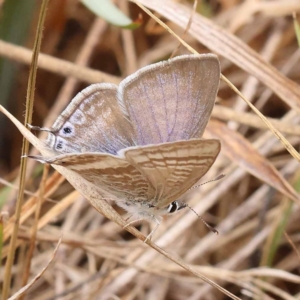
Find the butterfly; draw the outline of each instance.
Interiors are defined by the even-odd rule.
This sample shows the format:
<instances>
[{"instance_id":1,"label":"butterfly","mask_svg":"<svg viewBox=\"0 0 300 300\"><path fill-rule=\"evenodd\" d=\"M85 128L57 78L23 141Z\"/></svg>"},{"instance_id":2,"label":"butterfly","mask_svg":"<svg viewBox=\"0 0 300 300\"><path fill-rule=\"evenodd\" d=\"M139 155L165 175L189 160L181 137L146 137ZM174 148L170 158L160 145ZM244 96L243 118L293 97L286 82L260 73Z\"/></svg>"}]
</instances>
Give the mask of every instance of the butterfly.
<instances>
[{"instance_id":1,"label":"butterfly","mask_svg":"<svg viewBox=\"0 0 300 300\"><path fill-rule=\"evenodd\" d=\"M82 91L71 101L50 129L39 128L49 132L46 141L31 141L43 155L32 157L42 162L51 164L59 171L83 194L92 193L99 193L104 198L113 200L135 218L154 220L158 223L163 215L172 214L185 207L185 203L176 200L199 181L202 176L208 171L218 156L221 147L219 140L201 138L211 115L219 85L220 73L220 65L217 56L211 54L185 55L144 67L123 80L119 86L107 83L93 84Z\"/></svg>"}]
</instances>

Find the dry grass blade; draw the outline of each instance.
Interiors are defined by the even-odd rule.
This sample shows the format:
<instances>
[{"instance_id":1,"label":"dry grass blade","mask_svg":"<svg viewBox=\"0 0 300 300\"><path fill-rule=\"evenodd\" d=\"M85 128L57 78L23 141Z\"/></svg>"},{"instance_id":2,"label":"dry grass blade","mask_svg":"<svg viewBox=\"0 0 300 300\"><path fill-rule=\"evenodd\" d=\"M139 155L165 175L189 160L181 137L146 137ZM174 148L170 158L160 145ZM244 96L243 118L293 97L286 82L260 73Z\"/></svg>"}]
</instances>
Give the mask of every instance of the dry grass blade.
<instances>
[{"instance_id":1,"label":"dry grass blade","mask_svg":"<svg viewBox=\"0 0 300 300\"><path fill-rule=\"evenodd\" d=\"M36 204L37 206L36 200L37 196L35 194L32 198L28 199L28 201L23 205L22 210L22 215L20 220L20 224L23 224L36 210ZM48 195L53 193L65 180L60 174L56 172L49 178L46 184L45 190L47 191L45 195ZM13 228L15 217L13 214L5 226L4 235L4 241L5 241L10 238ZM43 200L47 200L46 196Z\"/></svg>"},{"instance_id":2,"label":"dry grass blade","mask_svg":"<svg viewBox=\"0 0 300 300\"><path fill-rule=\"evenodd\" d=\"M9 251L5 267L5 273L3 285L2 295L2 299L7 299L10 291L11 277L11 271L15 255L17 238L19 228L19 224L24 197L25 183L27 160L24 156L28 154L29 148L29 141L24 138L22 148L22 155L20 169L20 185L16 207L15 220L14 227L10 243ZM26 102L25 124L30 124L32 120L33 104L36 78L37 66L37 61L42 39L42 32L44 24L46 13L46 8L49 0L45 0L42 2L38 25L36 33L36 37L33 50L32 60L28 82Z\"/></svg>"},{"instance_id":3,"label":"dry grass blade","mask_svg":"<svg viewBox=\"0 0 300 300\"><path fill-rule=\"evenodd\" d=\"M40 216L43 200L45 189L46 181L48 174L50 165L45 165L44 168L42 179L40 187L38 199L36 207L34 222L32 229L30 242L30 246L27 254L24 271L22 281L22 286L26 286L29 277L30 271L31 261L33 257L34 252L36 245L36 236L38 228L38 223ZM25 294L24 293L20 299L24 299Z\"/></svg>"},{"instance_id":4,"label":"dry grass blade","mask_svg":"<svg viewBox=\"0 0 300 300\"><path fill-rule=\"evenodd\" d=\"M62 237L61 237L58 242L56 246L50 259L44 268L30 281L27 285L22 287L19 291L9 298L7 299L9 300L13 300L18 299L23 296L25 295L25 294L44 273L48 268L51 263L54 259L61 243L62 239Z\"/></svg>"},{"instance_id":5,"label":"dry grass blade","mask_svg":"<svg viewBox=\"0 0 300 300\"><path fill-rule=\"evenodd\" d=\"M293 12L293 15L294 25L296 37L297 37L298 45L300 48L300 26L298 20L297 22L297 17L295 12Z\"/></svg>"},{"instance_id":6,"label":"dry grass blade","mask_svg":"<svg viewBox=\"0 0 300 300\"><path fill-rule=\"evenodd\" d=\"M238 112L224 106L216 105L214 108L212 115L214 117L224 121L235 121L242 125L247 125L251 127L262 129L266 129L268 128L261 119L252 113ZM278 130L280 130L280 132L292 135L300 135L300 126L275 119L271 118L267 118L272 125Z\"/></svg>"},{"instance_id":7,"label":"dry grass blade","mask_svg":"<svg viewBox=\"0 0 300 300\"><path fill-rule=\"evenodd\" d=\"M188 22L184 31L181 37L182 40L184 40L187 33L190 28L191 25L193 20L193 17L195 13L198 6L198 0L194 0L192 11L192 13L190 15ZM174 57L175 55L182 46L183 45L179 42L178 46L175 48L170 56L170 58Z\"/></svg>"},{"instance_id":8,"label":"dry grass blade","mask_svg":"<svg viewBox=\"0 0 300 300\"><path fill-rule=\"evenodd\" d=\"M299 264L300 262L300 253L296 246L287 233L288 232L284 232L285 237L288 241L291 246L295 252L298 258Z\"/></svg>"},{"instance_id":9,"label":"dry grass blade","mask_svg":"<svg viewBox=\"0 0 300 300\"><path fill-rule=\"evenodd\" d=\"M74 192L69 194L68 196L64 198L56 205L40 218L38 224L38 229L42 228L48 224L55 218L61 214L69 207L78 199L78 193L79 192L75 191ZM6 257L8 254L8 249L6 246L3 250L3 257ZM18 248L22 243L22 241L18 239L17 244ZM31 211L35 211L35 208Z\"/></svg>"},{"instance_id":10,"label":"dry grass blade","mask_svg":"<svg viewBox=\"0 0 300 300\"><path fill-rule=\"evenodd\" d=\"M67 77L69 76L90 84L100 82L104 82L119 83L121 79L115 76L112 76L103 72L80 66L74 64L70 62L55 58L45 54L40 54L38 61L38 67L45 70L55 73L59 75ZM8 58L14 61L20 62L26 64L30 64L31 60L32 52L24 47L14 45L4 41L0 41L0 55Z\"/></svg>"},{"instance_id":11,"label":"dry grass blade","mask_svg":"<svg viewBox=\"0 0 300 300\"><path fill-rule=\"evenodd\" d=\"M212 121L207 128L207 131L211 137L220 139L222 142L222 148L226 155L233 161L253 175L269 184L300 205L300 200L298 194L266 158L261 155L243 136L236 132L231 130L220 122Z\"/></svg>"},{"instance_id":12,"label":"dry grass blade","mask_svg":"<svg viewBox=\"0 0 300 300\"><path fill-rule=\"evenodd\" d=\"M20 187L16 185L11 183L8 181L2 178L0 178L0 183L7 187L12 188L10 189L18 190L19 188ZM34 193L27 190L24 190L24 194L31 196L35 196ZM56 202L54 200L49 198L45 198L45 200L52 202Z\"/></svg>"},{"instance_id":13,"label":"dry grass blade","mask_svg":"<svg viewBox=\"0 0 300 300\"><path fill-rule=\"evenodd\" d=\"M284 136L282 135L280 131L278 131L266 117L249 101L242 95L239 91L225 76L221 75L221 78L239 95L243 100L247 102L247 103L251 108L262 120L272 132L280 141L291 155L300 162L300 155Z\"/></svg>"},{"instance_id":14,"label":"dry grass blade","mask_svg":"<svg viewBox=\"0 0 300 300\"><path fill-rule=\"evenodd\" d=\"M270 284L262 280L254 279L253 282L253 284L257 286L263 290L281 298L287 300L294 300L295 298L287 293L283 291L274 284Z\"/></svg>"}]
</instances>

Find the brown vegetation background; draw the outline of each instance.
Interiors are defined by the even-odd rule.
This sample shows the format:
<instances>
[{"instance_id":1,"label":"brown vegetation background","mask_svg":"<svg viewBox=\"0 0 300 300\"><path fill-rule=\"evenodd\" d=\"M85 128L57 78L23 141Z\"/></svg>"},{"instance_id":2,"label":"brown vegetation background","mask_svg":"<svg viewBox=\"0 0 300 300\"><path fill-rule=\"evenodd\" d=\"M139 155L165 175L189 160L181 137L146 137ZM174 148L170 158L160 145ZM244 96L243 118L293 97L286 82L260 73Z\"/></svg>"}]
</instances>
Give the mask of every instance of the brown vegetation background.
<instances>
[{"instance_id":1,"label":"brown vegetation background","mask_svg":"<svg viewBox=\"0 0 300 300\"><path fill-rule=\"evenodd\" d=\"M299 255L300 225L299 197L295 190L299 188L299 163L261 120L225 82L221 81L217 102L205 136L221 139L222 149L219 158L202 182L225 172L226 178L191 191L182 198L221 233L217 237L191 211L186 210L164 220L151 240L169 253L181 258L185 264L195 270L193 274L149 247L116 224L103 217L58 174L50 168L40 209L36 195L41 183L43 166L33 161L28 162L25 199L22 209L16 254L12 268L11 296L39 273L51 259L54 249L63 234L62 240L54 258L43 275L28 289L24 299L44 300L49 299L221 299L229 297L196 276L199 272L241 299L300 299ZM153 13L199 53L216 53L219 57L224 75L254 104L297 150L299 149L300 55L292 15L300 11L300 1L286 0L269 1L213 0L201 0L193 13L193 1L145 0L140 2L149 7ZM118 82L139 68L170 57L176 49L175 55L190 53L180 42L133 2L116 1L119 8L134 20L141 19L141 26L134 30L121 29L97 17L77 0L49 0L36 82L33 125L50 127L59 114L80 90L94 82ZM41 1L12 1L1 2L0 51L0 103L23 123L29 67ZM0 114L0 202L2 209L1 238L2 252L1 282L4 277L4 270L14 223L22 138L17 130L4 115ZM147 236L154 224L143 222L136 227ZM34 226L38 228L35 239ZM30 154L38 154L32 148Z\"/></svg>"}]
</instances>

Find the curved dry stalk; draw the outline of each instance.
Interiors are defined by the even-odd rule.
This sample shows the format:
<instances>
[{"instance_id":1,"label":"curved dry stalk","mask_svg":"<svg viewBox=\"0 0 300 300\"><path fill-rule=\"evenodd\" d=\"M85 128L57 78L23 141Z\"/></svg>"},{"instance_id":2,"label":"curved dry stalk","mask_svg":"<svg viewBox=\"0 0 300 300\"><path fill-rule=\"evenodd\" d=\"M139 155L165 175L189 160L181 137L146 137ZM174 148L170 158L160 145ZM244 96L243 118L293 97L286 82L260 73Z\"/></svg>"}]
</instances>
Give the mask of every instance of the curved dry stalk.
<instances>
[{"instance_id":1,"label":"curved dry stalk","mask_svg":"<svg viewBox=\"0 0 300 300\"><path fill-rule=\"evenodd\" d=\"M239 112L232 109L224 106L216 105L213 110L212 116L221 120L228 121L234 121L242 125L247 125L254 128L261 129L266 129L268 128L260 118L255 115L251 113L243 112ZM271 118L267 118L270 123L278 130L279 130L283 133L300 136L300 126L298 125L282 121L277 119Z\"/></svg>"},{"instance_id":2,"label":"curved dry stalk","mask_svg":"<svg viewBox=\"0 0 300 300\"><path fill-rule=\"evenodd\" d=\"M272 132L284 146L287 150L293 157L299 161L300 161L300 155L284 136L282 135L280 131L278 131L266 117L247 99L243 96L240 92L225 76L221 74L221 78L244 100L250 107L261 119Z\"/></svg>"},{"instance_id":3,"label":"curved dry stalk","mask_svg":"<svg viewBox=\"0 0 300 300\"><path fill-rule=\"evenodd\" d=\"M49 261L48 261L46 265L31 281L25 286L21 288L21 289L8 299L9 300L13 300L18 299L23 296L24 296L28 289L33 286L33 285L44 273L48 268L51 263L54 259L61 243L62 237L61 237L58 242Z\"/></svg>"}]
</instances>

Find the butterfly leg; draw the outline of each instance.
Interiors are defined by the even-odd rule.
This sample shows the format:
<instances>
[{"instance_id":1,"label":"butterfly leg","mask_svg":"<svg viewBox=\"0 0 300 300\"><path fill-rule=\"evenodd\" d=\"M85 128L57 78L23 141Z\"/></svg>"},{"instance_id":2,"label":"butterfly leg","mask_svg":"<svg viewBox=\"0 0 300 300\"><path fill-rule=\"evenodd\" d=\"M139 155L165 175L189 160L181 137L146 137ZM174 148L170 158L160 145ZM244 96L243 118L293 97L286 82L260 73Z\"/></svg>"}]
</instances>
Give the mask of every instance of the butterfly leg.
<instances>
[{"instance_id":1,"label":"butterfly leg","mask_svg":"<svg viewBox=\"0 0 300 300\"><path fill-rule=\"evenodd\" d=\"M156 218L153 216L152 216L155 221L156 221L156 225L154 229L150 232L144 241L145 244L149 239L150 241L153 235L156 231L160 224L160 221Z\"/></svg>"},{"instance_id":2,"label":"butterfly leg","mask_svg":"<svg viewBox=\"0 0 300 300\"><path fill-rule=\"evenodd\" d=\"M129 226L134 225L132 224L137 223L142 221L145 219L139 218L141 219L134 220L126 224L123 228L124 229L125 229ZM126 219L126 220L127 221L129 218Z\"/></svg>"},{"instance_id":3,"label":"butterfly leg","mask_svg":"<svg viewBox=\"0 0 300 300\"><path fill-rule=\"evenodd\" d=\"M156 226L155 227L148 235L144 241L145 244L149 239L150 241L153 235L156 231L160 224L159 220L154 216L150 216L152 217L150 218L156 222ZM125 229L129 226L133 225L135 223L140 222L144 220L145 220L145 218L142 218L135 220L128 223L122 228Z\"/></svg>"}]
</instances>

